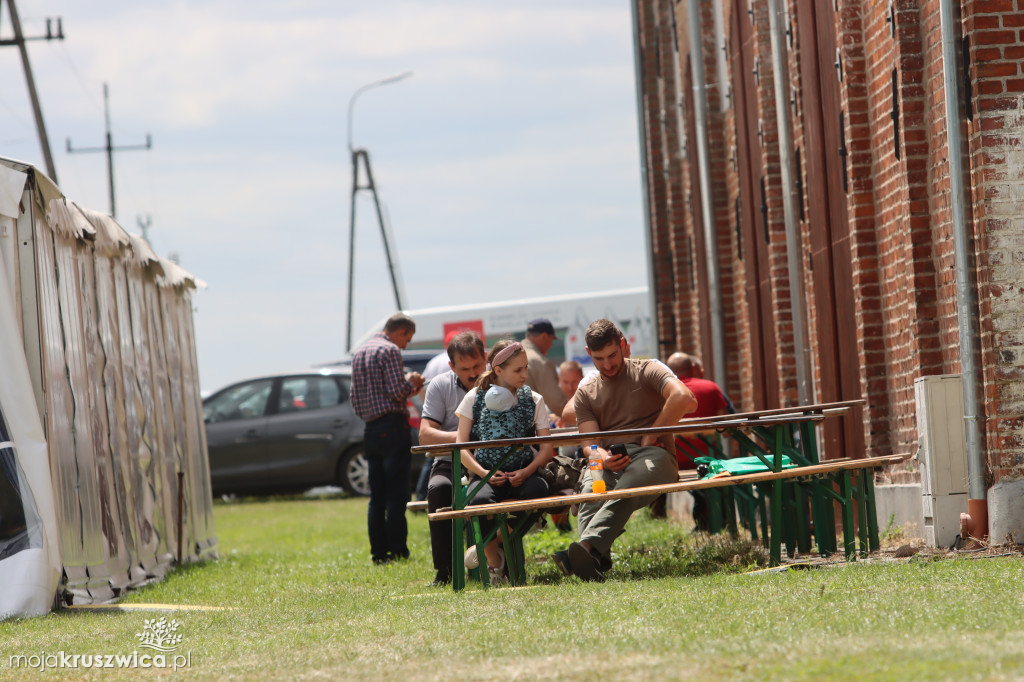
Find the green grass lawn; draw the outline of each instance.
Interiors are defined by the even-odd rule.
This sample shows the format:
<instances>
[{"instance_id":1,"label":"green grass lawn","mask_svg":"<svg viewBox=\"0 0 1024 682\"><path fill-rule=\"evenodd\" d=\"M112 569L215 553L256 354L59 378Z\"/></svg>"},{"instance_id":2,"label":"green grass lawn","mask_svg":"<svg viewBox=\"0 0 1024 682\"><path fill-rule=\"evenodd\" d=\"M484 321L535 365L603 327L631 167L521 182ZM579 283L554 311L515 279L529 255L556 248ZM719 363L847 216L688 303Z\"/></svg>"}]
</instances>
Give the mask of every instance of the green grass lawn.
<instances>
[{"instance_id":1,"label":"green grass lawn","mask_svg":"<svg viewBox=\"0 0 1024 682\"><path fill-rule=\"evenodd\" d=\"M34 676L67 679L101 679L146 675L247 679L582 679L777 678L798 679L1024 679L1024 561L1020 557L934 561L920 558L781 573L748 574L764 556L746 543L721 541L701 549L677 526L638 514L616 546L616 568L604 585L563 578L551 563L530 563L528 588L483 590L474 585L463 594L426 587L432 578L425 516L409 515L411 560L378 568L370 564L365 528L365 499L287 499L218 503L215 516L223 559L178 570L159 583L131 594L125 602L225 606L232 610L165 614L59 612L41 618L0 622L0 679L9 676L11 655L143 653L136 638L148 618L177 619L183 640L177 654L192 654L187 670L54 670ZM527 555L562 547L573 538L550 530L530 538Z\"/></svg>"}]
</instances>

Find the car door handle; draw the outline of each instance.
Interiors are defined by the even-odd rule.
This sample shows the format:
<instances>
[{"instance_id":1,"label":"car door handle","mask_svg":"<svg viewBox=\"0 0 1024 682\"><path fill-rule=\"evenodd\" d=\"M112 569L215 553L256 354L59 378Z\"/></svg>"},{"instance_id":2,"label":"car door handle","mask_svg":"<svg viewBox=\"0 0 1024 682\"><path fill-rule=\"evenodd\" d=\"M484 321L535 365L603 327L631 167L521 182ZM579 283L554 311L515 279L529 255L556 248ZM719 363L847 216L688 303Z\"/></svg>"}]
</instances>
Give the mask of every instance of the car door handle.
<instances>
[{"instance_id":1,"label":"car door handle","mask_svg":"<svg viewBox=\"0 0 1024 682\"><path fill-rule=\"evenodd\" d=\"M258 433L256 429L251 429L245 434L245 438L250 439L258 439L262 436Z\"/></svg>"},{"instance_id":2,"label":"car door handle","mask_svg":"<svg viewBox=\"0 0 1024 682\"><path fill-rule=\"evenodd\" d=\"M333 420L332 425L333 428L338 428L347 425L347 420L340 418L337 419Z\"/></svg>"}]
</instances>

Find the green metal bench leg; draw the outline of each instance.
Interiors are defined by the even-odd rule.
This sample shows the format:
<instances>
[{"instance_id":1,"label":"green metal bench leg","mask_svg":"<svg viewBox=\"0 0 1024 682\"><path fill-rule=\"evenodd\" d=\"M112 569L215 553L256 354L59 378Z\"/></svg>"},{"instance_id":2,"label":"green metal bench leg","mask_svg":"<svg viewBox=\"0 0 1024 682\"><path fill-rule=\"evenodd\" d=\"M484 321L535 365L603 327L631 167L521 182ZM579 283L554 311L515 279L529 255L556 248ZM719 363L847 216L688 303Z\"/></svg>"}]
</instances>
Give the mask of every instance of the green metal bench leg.
<instances>
[{"instance_id":1,"label":"green metal bench leg","mask_svg":"<svg viewBox=\"0 0 1024 682\"><path fill-rule=\"evenodd\" d=\"M768 491L769 485L761 485L757 487L759 491L758 504L758 509L760 517L761 535L763 546L768 547L770 542L770 536L768 524L769 521L768 516L767 502L769 495Z\"/></svg>"},{"instance_id":2,"label":"green metal bench leg","mask_svg":"<svg viewBox=\"0 0 1024 682\"><path fill-rule=\"evenodd\" d=\"M825 516L828 524L827 533L828 544L830 548L830 553L837 553L838 549L836 531L836 506L829 498L825 510ZM829 480L827 483L830 490L834 490L833 481Z\"/></svg>"},{"instance_id":3,"label":"green metal bench leg","mask_svg":"<svg viewBox=\"0 0 1024 682\"><path fill-rule=\"evenodd\" d=\"M754 494L754 485L744 485L745 495L745 505L746 521L748 529L751 534L752 540L757 541L759 538L757 516L757 501Z\"/></svg>"},{"instance_id":4,"label":"green metal bench leg","mask_svg":"<svg viewBox=\"0 0 1024 682\"><path fill-rule=\"evenodd\" d=\"M775 566L781 564L781 548L783 537L784 520L783 515L784 489L785 485L781 478L772 482L772 499L770 555L770 565ZM774 435L772 470L778 473L782 468L782 450L784 443L784 434L782 429L776 427Z\"/></svg>"},{"instance_id":5,"label":"green metal bench leg","mask_svg":"<svg viewBox=\"0 0 1024 682\"><path fill-rule=\"evenodd\" d=\"M828 544L825 529L829 527L826 521L826 505L832 505L822 489L823 483L819 480L814 480L811 484L812 489L811 498L811 510L815 542L820 556L827 556L831 551ZM834 525L832 531L834 535Z\"/></svg>"},{"instance_id":6,"label":"green metal bench leg","mask_svg":"<svg viewBox=\"0 0 1024 682\"><path fill-rule=\"evenodd\" d=\"M770 557L769 566L778 566L781 562L782 528L783 524L782 511L783 493L782 489L783 485L781 480L776 480L772 482L771 505L770 534L769 547Z\"/></svg>"},{"instance_id":7,"label":"green metal bench leg","mask_svg":"<svg viewBox=\"0 0 1024 682\"><path fill-rule=\"evenodd\" d=\"M471 524L478 560L478 572L480 580L484 587L489 587L489 574L487 569L488 565L484 548L489 540L484 538L480 524L481 517L472 517Z\"/></svg>"},{"instance_id":8,"label":"green metal bench leg","mask_svg":"<svg viewBox=\"0 0 1024 682\"><path fill-rule=\"evenodd\" d=\"M800 485L794 485L793 488L795 512L794 516L797 534L797 543L798 551L802 553L807 553L811 551L810 528L810 524L808 514L808 493L804 486Z\"/></svg>"},{"instance_id":9,"label":"green metal bench leg","mask_svg":"<svg viewBox=\"0 0 1024 682\"><path fill-rule=\"evenodd\" d=\"M868 469L862 469L863 484L865 493L869 547L871 552L879 551L880 547L877 518L877 512L875 500L875 493L873 484L874 472Z\"/></svg>"},{"instance_id":10,"label":"green metal bench leg","mask_svg":"<svg viewBox=\"0 0 1024 682\"><path fill-rule=\"evenodd\" d=\"M738 534L736 516L736 501L733 487L723 488L723 512L725 516L725 524L731 537L736 538Z\"/></svg>"},{"instance_id":11,"label":"green metal bench leg","mask_svg":"<svg viewBox=\"0 0 1024 682\"><path fill-rule=\"evenodd\" d=\"M852 479L855 484L854 492L857 517L857 527L859 551L861 555L866 557L868 553L868 534L866 514L866 498L864 492L863 482L860 472L856 472L852 475Z\"/></svg>"},{"instance_id":12,"label":"green metal bench leg","mask_svg":"<svg viewBox=\"0 0 1024 682\"><path fill-rule=\"evenodd\" d=\"M466 583L466 571L463 558L464 552L462 538L463 540L465 532L464 519L458 518L453 520L452 566L452 586L454 591L461 591L465 589Z\"/></svg>"},{"instance_id":13,"label":"green metal bench leg","mask_svg":"<svg viewBox=\"0 0 1024 682\"><path fill-rule=\"evenodd\" d=\"M463 591L466 586L466 571L464 563L464 548L463 543L466 530L464 519L459 518L453 519L452 528L452 583L453 591ZM459 449L455 449L452 453L453 509L458 510L463 509L465 505L461 482L461 458Z\"/></svg>"},{"instance_id":14,"label":"green metal bench leg","mask_svg":"<svg viewBox=\"0 0 1024 682\"><path fill-rule=\"evenodd\" d=\"M708 517L709 531L712 535L720 532L722 528L723 522L721 510L721 496L719 491L714 489L705 489L706 499L706 507L708 511L709 519Z\"/></svg>"},{"instance_id":15,"label":"green metal bench leg","mask_svg":"<svg viewBox=\"0 0 1024 682\"><path fill-rule=\"evenodd\" d=\"M521 563L516 550L516 538L517 534L509 528L508 517L507 513L497 515L498 528L501 535L501 539L510 581L511 584L516 584L522 568Z\"/></svg>"},{"instance_id":16,"label":"green metal bench leg","mask_svg":"<svg viewBox=\"0 0 1024 682\"><path fill-rule=\"evenodd\" d=\"M843 471L841 475L842 487L843 509L843 524L844 546L845 556L848 561L856 561L856 543L854 527L854 505L851 476L849 471Z\"/></svg>"}]
</instances>

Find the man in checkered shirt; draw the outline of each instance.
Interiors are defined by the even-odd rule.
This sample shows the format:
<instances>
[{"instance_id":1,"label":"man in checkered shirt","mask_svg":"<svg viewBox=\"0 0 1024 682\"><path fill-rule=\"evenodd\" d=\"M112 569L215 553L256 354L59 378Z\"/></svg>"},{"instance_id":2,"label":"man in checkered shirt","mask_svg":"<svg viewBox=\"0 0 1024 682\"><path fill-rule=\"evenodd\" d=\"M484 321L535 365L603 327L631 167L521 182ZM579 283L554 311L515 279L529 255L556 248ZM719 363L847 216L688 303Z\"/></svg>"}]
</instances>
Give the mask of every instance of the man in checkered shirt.
<instances>
[{"instance_id":1,"label":"man in checkered shirt","mask_svg":"<svg viewBox=\"0 0 1024 682\"><path fill-rule=\"evenodd\" d=\"M409 556L405 510L410 497L411 438L407 400L423 386L423 377L417 372L404 373L401 350L405 349L415 333L415 321L401 313L397 313L388 319L383 330L366 341L353 355L351 401L356 414L365 422L364 441L369 470L370 497L368 507L368 529L373 563L380 564Z\"/></svg>"}]
</instances>

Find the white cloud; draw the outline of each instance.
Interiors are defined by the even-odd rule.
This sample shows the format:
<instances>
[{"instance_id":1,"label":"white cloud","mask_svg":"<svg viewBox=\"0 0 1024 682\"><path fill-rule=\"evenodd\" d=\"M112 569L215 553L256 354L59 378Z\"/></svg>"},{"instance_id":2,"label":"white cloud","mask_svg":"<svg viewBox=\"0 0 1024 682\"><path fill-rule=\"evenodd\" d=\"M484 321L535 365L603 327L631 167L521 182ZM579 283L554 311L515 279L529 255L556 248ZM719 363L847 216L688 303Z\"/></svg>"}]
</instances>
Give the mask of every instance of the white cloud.
<instances>
[{"instance_id":1,"label":"white cloud","mask_svg":"<svg viewBox=\"0 0 1024 682\"><path fill-rule=\"evenodd\" d=\"M44 16L63 15L67 39L61 46L35 42L30 49L63 190L80 204L103 210L108 206L104 156L65 154L64 137L83 147L101 144L103 131L101 82L109 82L115 144L136 144L152 133L154 150L116 154L119 222L137 232L136 216L152 214L151 241L162 256L172 251L211 288L194 296L203 388L212 389L234 378L333 359L343 352L348 255L349 159L346 147L346 111L350 95L362 84L409 69L416 76L360 98L354 125L356 144L370 148L378 185L390 217L409 307L421 307L646 285L629 6L624 0L491 2L391 2L178 0L167 3L107 0L85 3L38 0L24 18L31 32ZM359 205L354 335L390 312L394 305L371 203L365 197ZM16 52L0 53L0 153L42 165Z\"/></svg>"}]
</instances>

